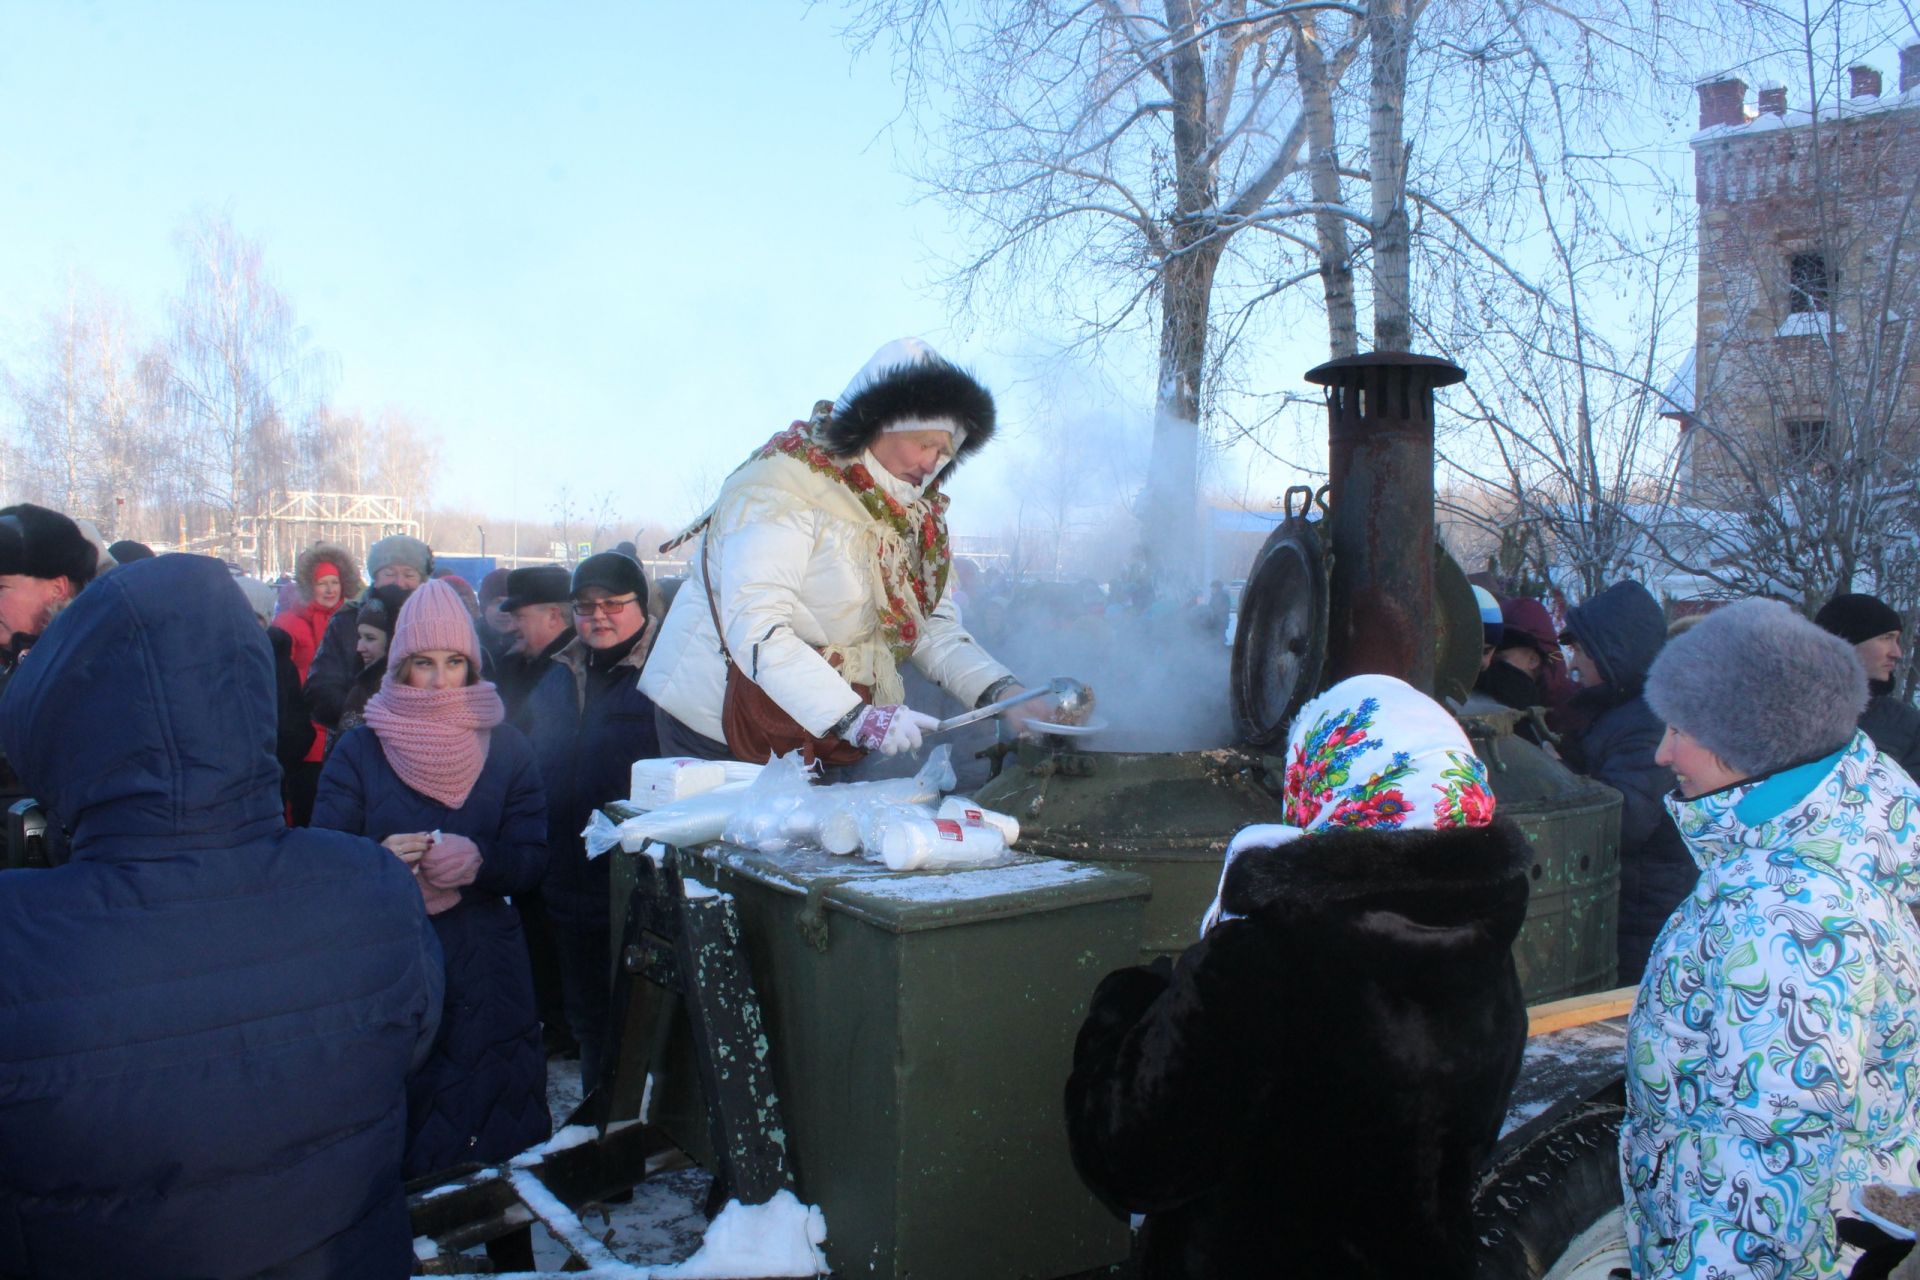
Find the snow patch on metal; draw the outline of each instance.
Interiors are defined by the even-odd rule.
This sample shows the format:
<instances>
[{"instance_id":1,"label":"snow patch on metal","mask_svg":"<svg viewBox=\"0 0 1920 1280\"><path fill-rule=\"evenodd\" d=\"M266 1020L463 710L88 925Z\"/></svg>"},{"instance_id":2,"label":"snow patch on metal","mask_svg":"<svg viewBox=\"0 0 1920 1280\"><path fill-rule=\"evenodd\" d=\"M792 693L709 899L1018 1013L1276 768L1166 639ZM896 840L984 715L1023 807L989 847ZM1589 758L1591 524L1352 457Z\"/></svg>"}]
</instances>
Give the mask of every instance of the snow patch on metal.
<instances>
[{"instance_id":1,"label":"snow patch on metal","mask_svg":"<svg viewBox=\"0 0 1920 1280\"><path fill-rule=\"evenodd\" d=\"M911 873L863 881L857 886L863 896L894 901L930 902L967 900L1025 893L1101 879L1110 873L1099 866L1046 859L1000 867L948 872Z\"/></svg>"}]
</instances>

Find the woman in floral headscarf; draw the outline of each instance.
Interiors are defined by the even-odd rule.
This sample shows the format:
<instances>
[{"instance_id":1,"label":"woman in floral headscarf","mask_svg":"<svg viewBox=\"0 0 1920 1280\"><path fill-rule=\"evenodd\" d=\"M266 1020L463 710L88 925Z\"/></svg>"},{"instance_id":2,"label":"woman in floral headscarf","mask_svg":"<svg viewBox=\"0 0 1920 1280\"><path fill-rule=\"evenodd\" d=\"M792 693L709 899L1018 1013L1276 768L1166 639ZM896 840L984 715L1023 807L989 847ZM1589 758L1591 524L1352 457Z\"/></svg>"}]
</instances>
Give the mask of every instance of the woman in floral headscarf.
<instances>
[{"instance_id":1,"label":"woman in floral headscarf","mask_svg":"<svg viewBox=\"0 0 1920 1280\"><path fill-rule=\"evenodd\" d=\"M1086 1182L1113 1206L1144 1215L1145 1278L1220 1276L1467 1277L1475 1252L1470 1203L1477 1170L1493 1146L1525 1041L1525 1010L1509 949L1526 912L1530 848L1512 825L1495 821L1483 766L1456 722L1434 702L1393 677L1363 675L1340 683L1302 708L1289 739L1282 824L1248 828L1236 837L1199 941L1171 967L1121 969L1101 982L1079 1039L1066 1097L1074 1158Z\"/></svg>"},{"instance_id":2,"label":"woman in floral headscarf","mask_svg":"<svg viewBox=\"0 0 1920 1280\"><path fill-rule=\"evenodd\" d=\"M657 707L660 753L764 763L769 754L799 749L832 765L852 767L871 750L887 756L918 749L935 716L907 706L902 670L907 663L968 708L1017 691L1018 680L968 634L953 598L944 484L952 469L982 448L994 432L995 406L987 388L918 339L903 337L879 349L836 400L818 402L811 417L774 436L724 481L713 508L661 550L700 536L698 554L666 617L638 685Z\"/></svg>"}]
</instances>

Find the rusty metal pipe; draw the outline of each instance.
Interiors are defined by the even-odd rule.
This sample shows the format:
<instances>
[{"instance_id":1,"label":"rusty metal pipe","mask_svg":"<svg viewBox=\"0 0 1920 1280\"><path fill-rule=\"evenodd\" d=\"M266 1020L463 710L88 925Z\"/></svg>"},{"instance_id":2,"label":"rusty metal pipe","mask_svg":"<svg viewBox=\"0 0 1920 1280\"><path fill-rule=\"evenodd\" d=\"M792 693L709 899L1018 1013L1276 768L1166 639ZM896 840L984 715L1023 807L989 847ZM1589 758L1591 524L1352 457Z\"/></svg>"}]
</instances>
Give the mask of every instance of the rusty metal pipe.
<instances>
[{"instance_id":1,"label":"rusty metal pipe","mask_svg":"<svg viewBox=\"0 0 1920 1280\"><path fill-rule=\"evenodd\" d=\"M1386 352L1336 359L1307 372L1307 380L1327 388L1331 505L1329 520L1331 559L1327 657L1330 682L1368 672L1395 675L1431 695L1435 673L1434 553L1434 389L1465 380L1465 370L1438 357Z\"/></svg>"}]
</instances>

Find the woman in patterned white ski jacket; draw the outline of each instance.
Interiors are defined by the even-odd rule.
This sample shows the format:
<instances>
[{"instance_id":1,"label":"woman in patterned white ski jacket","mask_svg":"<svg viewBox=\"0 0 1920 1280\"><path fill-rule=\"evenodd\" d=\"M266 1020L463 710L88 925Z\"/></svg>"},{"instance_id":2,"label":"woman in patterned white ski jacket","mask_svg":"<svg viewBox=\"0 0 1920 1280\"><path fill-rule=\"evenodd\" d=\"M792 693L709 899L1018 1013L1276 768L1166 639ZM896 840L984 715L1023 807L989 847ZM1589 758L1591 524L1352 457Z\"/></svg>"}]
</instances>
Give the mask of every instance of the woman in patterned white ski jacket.
<instances>
[{"instance_id":1,"label":"woman in patterned white ski jacket","mask_svg":"<svg viewBox=\"0 0 1920 1280\"><path fill-rule=\"evenodd\" d=\"M1836 1215L1863 1182L1920 1183L1920 934L1907 904L1920 899L1915 837L1920 831L1920 790L1853 725L1866 695L1865 676L1852 652L1779 604L1750 600L1723 610L1668 646L1650 674L1647 698L1669 726L1660 754L1681 780L1668 806L1702 874L1656 942L1628 1028L1627 1119L1620 1139L1628 1235L1636 1278L1822 1280L1847 1274L1854 1253L1837 1239Z\"/></svg>"}]
</instances>

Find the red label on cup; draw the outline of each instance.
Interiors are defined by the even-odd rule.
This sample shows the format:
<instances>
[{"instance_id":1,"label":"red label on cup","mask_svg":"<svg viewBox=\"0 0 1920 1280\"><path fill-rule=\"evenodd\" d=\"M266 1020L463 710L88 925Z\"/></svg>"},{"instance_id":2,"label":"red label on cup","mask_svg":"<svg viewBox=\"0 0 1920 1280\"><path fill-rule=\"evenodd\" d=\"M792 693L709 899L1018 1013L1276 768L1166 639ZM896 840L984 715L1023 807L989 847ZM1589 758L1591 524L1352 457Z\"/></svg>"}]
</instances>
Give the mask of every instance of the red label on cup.
<instances>
[{"instance_id":1,"label":"red label on cup","mask_svg":"<svg viewBox=\"0 0 1920 1280\"><path fill-rule=\"evenodd\" d=\"M935 818L934 823L942 838L954 841L964 841L964 836L961 824L951 819L945 819Z\"/></svg>"},{"instance_id":2,"label":"red label on cup","mask_svg":"<svg viewBox=\"0 0 1920 1280\"><path fill-rule=\"evenodd\" d=\"M981 810L974 808L968 808L963 811L967 822L977 825L983 824L983 814Z\"/></svg>"}]
</instances>

